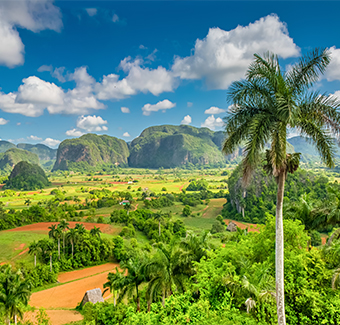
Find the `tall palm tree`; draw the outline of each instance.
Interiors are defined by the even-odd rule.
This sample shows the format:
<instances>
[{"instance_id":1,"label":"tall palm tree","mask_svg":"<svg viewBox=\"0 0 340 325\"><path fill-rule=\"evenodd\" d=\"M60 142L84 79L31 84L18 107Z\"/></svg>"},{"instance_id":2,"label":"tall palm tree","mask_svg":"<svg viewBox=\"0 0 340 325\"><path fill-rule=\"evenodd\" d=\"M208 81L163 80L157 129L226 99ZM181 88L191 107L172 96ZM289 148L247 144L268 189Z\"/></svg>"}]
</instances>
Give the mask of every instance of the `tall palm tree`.
<instances>
[{"instance_id":1,"label":"tall palm tree","mask_svg":"<svg viewBox=\"0 0 340 325\"><path fill-rule=\"evenodd\" d=\"M55 235L56 231L58 225L56 224L52 224L49 228L48 226L49 232L48 231L49 238L54 239L56 239Z\"/></svg>"},{"instance_id":2,"label":"tall palm tree","mask_svg":"<svg viewBox=\"0 0 340 325\"><path fill-rule=\"evenodd\" d=\"M62 230L63 234L63 252L65 256L65 233L69 228L69 224L65 219L61 221L60 220L59 227Z\"/></svg>"},{"instance_id":3,"label":"tall palm tree","mask_svg":"<svg viewBox=\"0 0 340 325\"><path fill-rule=\"evenodd\" d=\"M146 266L146 273L150 278L147 290L149 298L151 302L158 294L161 294L163 307L164 306L166 297L170 296L173 292L173 287L180 291L184 291L184 281L186 276L184 273L182 268L183 264L182 262L183 250L179 248L175 244L175 240L172 240L168 246L166 246L161 242L157 248L157 252L152 261Z\"/></svg>"},{"instance_id":4,"label":"tall palm tree","mask_svg":"<svg viewBox=\"0 0 340 325\"><path fill-rule=\"evenodd\" d=\"M90 234L95 237L99 237L100 239L100 235L101 231L99 227L94 226L90 231Z\"/></svg>"},{"instance_id":5,"label":"tall palm tree","mask_svg":"<svg viewBox=\"0 0 340 325\"><path fill-rule=\"evenodd\" d=\"M127 270L127 275L121 285L122 286L121 290L120 299L122 299L127 294L130 298L134 292L136 295L137 311L140 312L140 297L139 286L145 281L146 269L146 256L140 254L134 258L127 261L121 264L121 268Z\"/></svg>"},{"instance_id":6,"label":"tall palm tree","mask_svg":"<svg viewBox=\"0 0 340 325\"><path fill-rule=\"evenodd\" d=\"M22 305L27 305L31 292L31 287L29 282L25 280L17 273L13 273L10 266L4 272L4 277L0 287L0 306L2 305L5 311L6 323L10 324L11 319L14 319L14 323L17 324L17 317L23 318L23 311L21 308Z\"/></svg>"},{"instance_id":7,"label":"tall palm tree","mask_svg":"<svg viewBox=\"0 0 340 325\"><path fill-rule=\"evenodd\" d=\"M340 116L338 110L340 104L334 97L308 91L325 70L330 61L330 51L317 49L301 58L288 72L282 72L277 56L268 53L263 57L255 54L253 63L249 66L245 80L234 82L228 90L228 99L231 103L229 113L225 119L226 124L225 128L227 136L223 145L224 154L232 154L240 145L244 145L243 172L243 178L244 184L249 183L252 172L260 159L266 145L270 143L270 149L266 151L266 170L274 176L278 185L276 208L276 289L278 324L286 324L284 298L284 249L282 208L283 204L284 188L287 172L293 173L298 167L300 154L287 154L287 132L293 128L303 136L308 138L315 145L324 163L329 167L334 167L334 152L335 148L333 134L340 134Z\"/></svg>"},{"instance_id":8,"label":"tall palm tree","mask_svg":"<svg viewBox=\"0 0 340 325\"><path fill-rule=\"evenodd\" d=\"M61 228L60 227L59 225L55 231L55 238L57 239L58 247L58 259L60 259L60 241L63 236L63 232Z\"/></svg>"},{"instance_id":9,"label":"tall palm tree","mask_svg":"<svg viewBox=\"0 0 340 325\"><path fill-rule=\"evenodd\" d=\"M78 238L78 233L76 229L75 228L71 228L71 230L70 228L66 235L67 239L70 241L72 249L72 258L74 254L74 244Z\"/></svg>"},{"instance_id":10,"label":"tall palm tree","mask_svg":"<svg viewBox=\"0 0 340 325\"><path fill-rule=\"evenodd\" d=\"M47 240L43 241L41 241L39 242L41 246L40 247L42 251L45 255L45 256L48 255L50 260L50 272L52 272L52 256L53 252L55 245L54 247L54 242Z\"/></svg>"},{"instance_id":11,"label":"tall palm tree","mask_svg":"<svg viewBox=\"0 0 340 325\"><path fill-rule=\"evenodd\" d=\"M86 233L86 230L83 224L81 224L77 223L75 226L75 228L80 236L81 235L82 235Z\"/></svg>"},{"instance_id":12,"label":"tall palm tree","mask_svg":"<svg viewBox=\"0 0 340 325\"><path fill-rule=\"evenodd\" d=\"M124 271L120 272L117 266L114 273L109 273L107 278L108 280L104 285L103 287L106 288L103 293L104 294L107 290L111 290L110 291L113 295L114 306L116 306L117 299L119 298L119 293L120 291L123 287L125 282L125 273Z\"/></svg>"},{"instance_id":13,"label":"tall palm tree","mask_svg":"<svg viewBox=\"0 0 340 325\"><path fill-rule=\"evenodd\" d=\"M164 219L162 214L159 212L158 212L153 215L154 219L158 221L159 237L161 236L161 223Z\"/></svg>"},{"instance_id":14,"label":"tall palm tree","mask_svg":"<svg viewBox=\"0 0 340 325\"><path fill-rule=\"evenodd\" d=\"M35 241L33 241L29 246L29 254L33 254L34 256L34 265L36 268L36 255L40 250L39 244Z\"/></svg>"}]
</instances>

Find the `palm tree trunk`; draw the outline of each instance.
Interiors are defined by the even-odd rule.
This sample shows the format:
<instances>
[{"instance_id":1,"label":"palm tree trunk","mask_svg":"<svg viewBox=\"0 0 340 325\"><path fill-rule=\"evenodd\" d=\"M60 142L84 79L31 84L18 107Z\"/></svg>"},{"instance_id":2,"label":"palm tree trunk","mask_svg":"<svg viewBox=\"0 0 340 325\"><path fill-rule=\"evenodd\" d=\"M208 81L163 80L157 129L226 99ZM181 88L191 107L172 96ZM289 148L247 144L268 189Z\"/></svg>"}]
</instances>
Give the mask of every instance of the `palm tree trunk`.
<instances>
[{"instance_id":1,"label":"palm tree trunk","mask_svg":"<svg viewBox=\"0 0 340 325\"><path fill-rule=\"evenodd\" d=\"M148 299L147 304L147 311L150 312L151 310L151 299Z\"/></svg>"},{"instance_id":2,"label":"palm tree trunk","mask_svg":"<svg viewBox=\"0 0 340 325\"><path fill-rule=\"evenodd\" d=\"M114 306L116 306L116 292L117 291L113 290L113 298Z\"/></svg>"},{"instance_id":3,"label":"palm tree trunk","mask_svg":"<svg viewBox=\"0 0 340 325\"><path fill-rule=\"evenodd\" d=\"M52 255L50 255L50 272L52 272Z\"/></svg>"},{"instance_id":4,"label":"palm tree trunk","mask_svg":"<svg viewBox=\"0 0 340 325\"><path fill-rule=\"evenodd\" d=\"M72 257L73 259L74 251L74 247L73 240L71 241L72 251Z\"/></svg>"},{"instance_id":5,"label":"palm tree trunk","mask_svg":"<svg viewBox=\"0 0 340 325\"><path fill-rule=\"evenodd\" d=\"M65 256L65 233L63 233L63 253Z\"/></svg>"},{"instance_id":6,"label":"palm tree trunk","mask_svg":"<svg viewBox=\"0 0 340 325\"><path fill-rule=\"evenodd\" d=\"M58 238L58 259L60 259L60 238Z\"/></svg>"},{"instance_id":7,"label":"palm tree trunk","mask_svg":"<svg viewBox=\"0 0 340 325\"><path fill-rule=\"evenodd\" d=\"M286 325L285 311L284 292L284 242L283 219L283 205L284 189L286 173L283 170L278 177L278 190L277 194L276 215L276 295L277 309L278 325Z\"/></svg>"},{"instance_id":8,"label":"palm tree trunk","mask_svg":"<svg viewBox=\"0 0 340 325\"><path fill-rule=\"evenodd\" d=\"M15 313L14 318L15 325L17 325L17 315Z\"/></svg>"},{"instance_id":9,"label":"palm tree trunk","mask_svg":"<svg viewBox=\"0 0 340 325\"><path fill-rule=\"evenodd\" d=\"M159 219L159 238L161 235L161 224Z\"/></svg>"},{"instance_id":10,"label":"palm tree trunk","mask_svg":"<svg viewBox=\"0 0 340 325\"><path fill-rule=\"evenodd\" d=\"M162 306L165 307L165 290L163 290L162 295Z\"/></svg>"},{"instance_id":11,"label":"palm tree trunk","mask_svg":"<svg viewBox=\"0 0 340 325\"><path fill-rule=\"evenodd\" d=\"M140 299L138 290L138 286L136 283L136 289L137 303L137 312L140 312Z\"/></svg>"},{"instance_id":12,"label":"palm tree trunk","mask_svg":"<svg viewBox=\"0 0 340 325\"><path fill-rule=\"evenodd\" d=\"M36 252L34 255L34 267L36 267Z\"/></svg>"}]
</instances>

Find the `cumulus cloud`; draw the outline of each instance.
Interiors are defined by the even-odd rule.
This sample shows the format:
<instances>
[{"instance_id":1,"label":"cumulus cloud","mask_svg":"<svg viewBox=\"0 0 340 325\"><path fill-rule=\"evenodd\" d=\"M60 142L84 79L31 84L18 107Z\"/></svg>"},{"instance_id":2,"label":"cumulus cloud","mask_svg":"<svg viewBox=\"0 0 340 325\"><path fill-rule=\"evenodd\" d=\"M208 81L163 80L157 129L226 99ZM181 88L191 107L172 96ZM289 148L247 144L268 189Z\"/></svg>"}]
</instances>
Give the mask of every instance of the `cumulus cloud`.
<instances>
[{"instance_id":1,"label":"cumulus cloud","mask_svg":"<svg viewBox=\"0 0 340 325\"><path fill-rule=\"evenodd\" d=\"M37 136L31 135L27 137L28 140L39 141L43 139Z\"/></svg>"},{"instance_id":2,"label":"cumulus cloud","mask_svg":"<svg viewBox=\"0 0 340 325\"><path fill-rule=\"evenodd\" d=\"M145 47L145 46L141 44L139 47L139 49L147 49L147 47Z\"/></svg>"},{"instance_id":3,"label":"cumulus cloud","mask_svg":"<svg viewBox=\"0 0 340 325\"><path fill-rule=\"evenodd\" d=\"M130 109L127 107L121 107L122 114L123 113L130 113Z\"/></svg>"},{"instance_id":4,"label":"cumulus cloud","mask_svg":"<svg viewBox=\"0 0 340 325\"><path fill-rule=\"evenodd\" d=\"M81 67L76 69L74 73L69 75L69 79L75 81L76 87L66 91L59 87L53 83L47 82L35 76L33 76L23 79L23 84L20 85L17 92L11 92L7 94L0 92L0 109L6 112L13 113L18 113L27 116L35 117L43 114L44 109L47 109L50 114L83 114L93 110L102 109L106 106L97 100L94 94L93 89L95 81L87 72L86 67Z\"/></svg>"},{"instance_id":5,"label":"cumulus cloud","mask_svg":"<svg viewBox=\"0 0 340 325\"><path fill-rule=\"evenodd\" d=\"M41 143L46 145L50 147L55 147L59 145L61 141L56 139L48 138L45 139L45 140L41 142Z\"/></svg>"},{"instance_id":6,"label":"cumulus cloud","mask_svg":"<svg viewBox=\"0 0 340 325\"><path fill-rule=\"evenodd\" d=\"M97 98L101 100L118 99L122 99L141 92L144 93L151 93L157 96L164 92L172 92L177 86L177 81L172 72L159 65L156 69L151 69L143 67L142 68L143 60L140 59L132 60L130 56L121 61L120 66L121 69L129 75L122 79L116 74L111 74L104 76L102 82L96 84L95 89L97 94Z\"/></svg>"},{"instance_id":7,"label":"cumulus cloud","mask_svg":"<svg viewBox=\"0 0 340 325\"><path fill-rule=\"evenodd\" d=\"M0 125L4 125L8 123L10 121L3 118L0 118Z\"/></svg>"},{"instance_id":8,"label":"cumulus cloud","mask_svg":"<svg viewBox=\"0 0 340 325\"><path fill-rule=\"evenodd\" d=\"M223 113L227 110L216 107L213 106L203 112L206 114L215 114L215 115Z\"/></svg>"},{"instance_id":9,"label":"cumulus cloud","mask_svg":"<svg viewBox=\"0 0 340 325\"><path fill-rule=\"evenodd\" d=\"M38 32L42 30L48 29L56 31L60 31L62 27L61 13L59 9L53 5L53 0L42 0L38 1L34 0L21 0L19 6L17 1L0 1L0 41L1 45L0 50L0 64L12 67L23 64L24 60L24 45L16 28L17 27L27 29L34 32Z\"/></svg>"},{"instance_id":10,"label":"cumulus cloud","mask_svg":"<svg viewBox=\"0 0 340 325\"><path fill-rule=\"evenodd\" d=\"M126 131L123 135L123 137L130 137L130 134L127 132Z\"/></svg>"},{"instance_id":11,"label":"cumulus cloud","mask_svg":"<svg viewBox=\"0 0 340 325\"><path fill-rule=\"evenodd\" d=\"M53 66L51 65L41 65L43 66L39 67L37 71L40 72L50 72L51 76L57 79L61 82L65 82L66 80L65 75L64 77L65 67L61 67L53 69Z\"/></svg>"},{"instance_id":12,"label":"cumulus cloud","mask_svg":"<svg viewBox=\"0 0 340 325\"><path fill-rule=\"evenodd\" d=\"M220 117L216 118L215 119L214 115L210 115L201 125L201 127L206 127L212 130L215 130L217 128L221 128L224 124L223 120Z\"/></svg>"},{"instance_id":13,"label":"cumulus cloud","mask_svg":"<svg viewBox=\"0 0 340 325\"><path fill-rule=\"evenodd\" d=\"M115 23L119 22L119 18L117 14L114 14L112 18L112 21Z\"/></svg>"},{"instance_id":14,"label":"cumulus cloud","mask_svg":"<svg viewBox=\"0 0 340 325\"><path fill-rule=\"evenodd\" d=\"M181 122L181 124L188 125L192 122L192 119L190 115L186 115Z\"/></svg>"},{"instance_id":15,"label":"cumulus cloud","mask_svg":"<svg viewBox=\"0 0 340 325\"><path fill-rule=\"evenodd\" d=\"M90 17L91 17L96 15L97 13L97 9L95 8L87 8L85 9L87 13Z\"/></svg>"},{"instance_id":16,"label":"cumulus cloud","mask_svg":"<svg viewBox=\"0 0 340 325\"><path fill-rule=\"evenodd\" d=\"M84 134L84 133L79 130L78 130L74 128L75 129L72 129L65 132L67 133L64 133L68 136L77 137L79 137Z\"/></svg>"},{"instance_id":17,"label":"cumulus cloud","mask_svg":"<svg viewBox=\"0 0 340 325\"><path fill-rule=\"evenodd\" d=\"M193 54L184 58L176 57L172 68L174 74L182 79L205 79L207 86L212 89L227 89L232 82L243 77L249 65L253 59L253 54L256 53L262 54L268 51L274 52L283 58L294 57L300 55L300 50L289 36L286 25L275 15L269 15L249 24L248 26L239 26L232 30L226 31L219 28L210 28L208 34L203 40L197 39L193 50Z\"/></svg>"},{"instance_id":18,"label":"cumulus cloud","mask_svg":"<svg viewBox=\"0 0 340 325\"><path fill-rule=\"evenodd\" d=\"M325 72L324 76L327 80L328 81L340 80L340 49L338 49L334 46L329 49L331 53L331 61L328 67Z\"/></svg>"},{"instance_id":19,"label":"cumulus cloud","mask_svg":"<svg viewBox=\"0 0 340 325\"><path fill-rule=\"evenodd\" d=\"M176 103L172 103L172 102L166 99L164 100L159 102L153 105L151 104L146 104L142 107L143 115L148 116L152 113L150 112L156 112L160 110L164 112L166 111L164 110L170 109L176 106Z\"/></svg>"},{"instance_id":20,"label":"cumulus cloud","mask_svg":"<svg viewBox=\"0 0 340 325\"><path fill-rule=\"evenodd\" d=\"M187 107L192 107L193 105L193 103L191 102L187 102Z\"/></svg>"},{"instance_id":21,"label":"cumulus cloud","mask_svg":"<svg viewBox=\"0 0 340 325\"><path fill-rule=\"evenodd\" d=\"M88 132L97 132L104 131L108 130L107 125L106 127L107 121L102 119L102 117L94 115L92 116L87 116L81 115L78 119L76 124L77 128L84 130Z\"/></svg>"}]
</instances>

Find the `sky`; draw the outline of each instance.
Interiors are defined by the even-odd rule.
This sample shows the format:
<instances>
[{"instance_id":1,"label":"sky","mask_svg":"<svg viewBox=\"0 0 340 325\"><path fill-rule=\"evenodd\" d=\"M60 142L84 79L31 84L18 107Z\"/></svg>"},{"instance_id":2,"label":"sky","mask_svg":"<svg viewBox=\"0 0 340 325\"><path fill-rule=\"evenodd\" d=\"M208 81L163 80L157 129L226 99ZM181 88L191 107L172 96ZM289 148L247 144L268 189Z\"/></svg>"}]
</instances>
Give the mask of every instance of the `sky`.
<instances>
[{"instance_id":1,"label":"sky","mask_svg":"<svg viewBox=\"0 0 340 325\"><path fill-rule=\"evenodd\" d=\"M146 128L155 125L169 124L176 125L185 124L217 130L223 130L223 119L230 104L226 100L227 89L233 81L242 79L256 52L261 55L268 51L278 54L283 69L288 69L301 56L317 47L330 49L332 59L330 66L314 88L318 91L340 97L340 38L339 1L197 1L136 1L96 1L0 0L0 139L13 142L40 143L56 148L63 139L78 137L86 133L106 134L131 141Z\"/></svg>"}]
</instances>

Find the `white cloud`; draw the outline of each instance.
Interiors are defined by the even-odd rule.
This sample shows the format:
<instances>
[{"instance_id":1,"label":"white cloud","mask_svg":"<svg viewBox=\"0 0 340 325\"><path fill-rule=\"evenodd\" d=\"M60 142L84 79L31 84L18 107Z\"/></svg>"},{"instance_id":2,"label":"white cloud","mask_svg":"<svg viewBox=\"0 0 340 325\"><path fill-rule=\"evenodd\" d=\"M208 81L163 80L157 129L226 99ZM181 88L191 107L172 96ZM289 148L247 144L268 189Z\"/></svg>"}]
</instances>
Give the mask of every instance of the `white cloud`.
<instances>
[{"instance_id":1,"label":"white cloud","mask_svg":"<svg viewBox=\"0 0 340 325\"><path fill-rule=\"evenodd\" d=\"M28 140L37 141L39 141L43 139L37 136L31 135L27 137Z\"/></svg>"},{"instance_id":2,"label":"white cloud","mask_svg":"<svg viewBox=\"0 0 340 325\"><path fill-rule=\"evenodd\" d=\"M119 81L119 75L111 74L104 76L102 82L96 84L95 89L97 93L97 98L101 100L118 99L122 99L141 92L145 94L149 92L156 96L164 92L172 92L177 86L177 80L174 78L173 73L167 70L163 66L158 66L157 69L151 69L142 67L143 61L139 59L132 61L130 56L121 61L120 66L121 69L129 75Z\"/></svg>"},{"instance_id":3,"label":"white cloud","mask_svg":"<svg viewBox=\"0 0 340 325\"><path fill-rule=\"evenodd\" d=\"M203 112L206 114L217 114L215 115L223 113L227 110L216 107L213 106Z\"/></svg>"},{"instance_id":4,"label":"white cloud","mask_svg":"<svg viewBox=\"0 0 340 325\"><path fill-rule=\"evenodd\" d=\"M53 66L51 65L43 65L39 67L37 71L40 72L44 72L48 71L49 72L53 71Z\"/></svg>"},{"instance_id":5,"label":"white cloud","mask_svg":"<svg viewBox=\"0 0 340 325\"><path fill-rule=\"evenodd\" d=\"M19 3L15 1L0 1L0 41L1 45L0 50L0 64L12 67L23 64L24 60L24 46L17 30L16 27L27 29L34 32L38 32L42 30L48 29L56 31L60 31L62 27L61 13L59 9L53 5L53 0L42 0L38 1L34 0L24 0Z\"/></svg>"},{"instance_id":6,"label":"white cloud","mask_svg":"<svg viewBox=\"0 0 340 325\"><path fill-rule=\"evenodd\" d=\"M127 107L121 107L122 114L123 113L130 113L130 109Z\"/></svg>"},{"instance_id":7,"label":"white cloud","mask_svg":"<svg viewBox=\"0 0 340 325\"><path fill-rule=\"evenodd\" d=\"M39 67L37 71L40 72L50 72L51 76L57 79L61 82L65 82L66 80L64 76L65 67L63 67L55 68L53 71L53 66L51 65L41 65L43 66Z\"/></svg>"},{"instance_id":8,"label":"white cloud","mask_svg":"<svg viewBox=\"0 0 340 325\"><path fill-rule=\"evenodd\" d=\"M10 121L3 118L0 118L0 125L4 125L8 123Z\"/></svg>"},{"instance_id":9,"label":"white cloud","mask_svg":"<svg viewBox=\"0 0 340 325\"><path fill-rule=\"evenodd\" d=\"M219 28L210 28L208 34L203 40L197 39L192 55L183 58L179 57L175 57L175 61L172 67L173 72L182 79L205 79L207 86L213 89L227 89L232 82L243 77L249 65L253 59L253 54L258 53L262 55L264 52L271 51L284 58L293 57L300 55L300 50L289 36L286 25L275 15L269 15L254 22L245 27L239 26L234 29L229 31L225 31Z\"/></svg>"},{"instance_id":10,"label":"white cloud","mask_svg":"<svg viewBox=\"0 0 340 325\"><path fill-rule=\"evenodd\" d=\"M210 115L201 125L201 127L206 127L212 130L215 130L215 128L221 128L224 124L223 120L220 117L216 118L215 119L214 115Z\"/></svg>"},{"instance_id":11,"label":"white cloud","mask_svg":"<svg viewBox=\"0 0 340 325\"><path fill-rule=\"evenodd\" d=\"M97 13L97 9L95 8L87 8L85 9L87 13L90 17L91 17L96 15Z\"/></svg>"},{"instance_id":12,"label":"white cloud","mask_svg":"<svg viewBox=\"0 0 340 325\"><path fill-rule=\"evenodd\" d=\"M192 119L190 115L186 115L181 122L181 124L187 125L191 123L192 121Z\"/></svg>"},{"instance_id":13,"label":"white cloud","mask_svg":"<svg viewBox=\"0 0 340 325\"><path fill-rule=\"evenodd\" d=\"M130 134L127 132L126 131L123 135L123 137L130 137Z\"/></svg>"},{"instance_id":14,"label":"white cloud","mask_svg":"<svg viewBox=\"0 0 340 325\"><path fill-rule=\"evenodd\" d=\"M19 122L15 125L20 126L21 124L21 122Z\"/></svg>"},{"instance_id":15,"label":"white cloud","mask_svg":"<svg viewBox=\"0 0 340 325\"><path fill-rule=\"evenodd\" d=\"M119 18L117 14L114 14L112 18L112 21L115 23L119 22Z\"/></svg>"},{"instance_id":16,"label":"white cloud","mask_svg":"<svg viewBox=\"0 0 340 325\"><path fill-rule=\"evenodd\" d=\"M65 133L67 136L78 137L82 136L84 133L74 128L75 129L72 129L65 132L67 133Z\"/></svg>"},{"instance_id":17,"label":"white cloud","mask_svg":"<svg viewBox=\"0 0 340 325\"><path fill-rule=\"evenodd\" d=\"M108 123L107 121L102 119L102 117L94 115L92 116L87 116L81 115L78 119L76 124L77 128L84 130L88 132L97 132L104 131L108 130L107 126L104 126Z\"/></svg>"},{"instance_id":18,"label":"white cloud","mask_svg":"<svg viewBox=\"0 0 340 325\"><path fill-rule=\"evenodd\" d=\"M192 107L193 105L193 103L191 102L187 102L187 107Z\"/></svg>"},{"instance_id":19,"label":"white cloud","mask_svg":"<svg viewBox=\"0 0 340 325\"><path fill-rule=\"evenodd\" d=\"M152 53L147 56L146 59L150 61L155 61L156 57L156 54L158 51L156 48Z\"/></svg>"},{"instance_id":20,"label":"white cloud","mask_svg":"<svg viewBox=\"0 0 340 325\"><path fill-rule=\"evenodd\" d=\"M50 147L55 147L59 145L61 141L54 139L50 138L46 138L45 140L41 142L41 143L46 145Z\"/></svg>"},{"instance_id":21,"label":"white cloud","mask_svg":"<svg viewBox=\"0 0 340 325\"><path fill-rule=\"evenodd\" d=\"M145 46L141 44L139 47L139 49L147 49L147 47L145 47Z\"/></svg>"},{"instance_id":22,"label":"white cloud","mask_svg":"<svg viewBox=\"0 0 340 325\"><path fill-rule=\"evenodd\" d=\"M338 49L334 46L329 49L331 53L331 61L325 72L325 75L324 75L328 82L329 81L340 80L340 49Z\"/></svg>"},{"instance_id":23,"label":"white cloud","mask_svg":"<svg viewBox=\"0 0 340 325\"><path fill-rule=\"evenodd\" d=\"M176 103L172 103L172 102L166 99L164 100L159 102L153 105L151 104L146 104L142 107L143 115L148 116L152 113L150 112L156 112L160 110L162 110L164 113L166 109L170 109L176 106Z\"/></svg>"}]
</instances>

